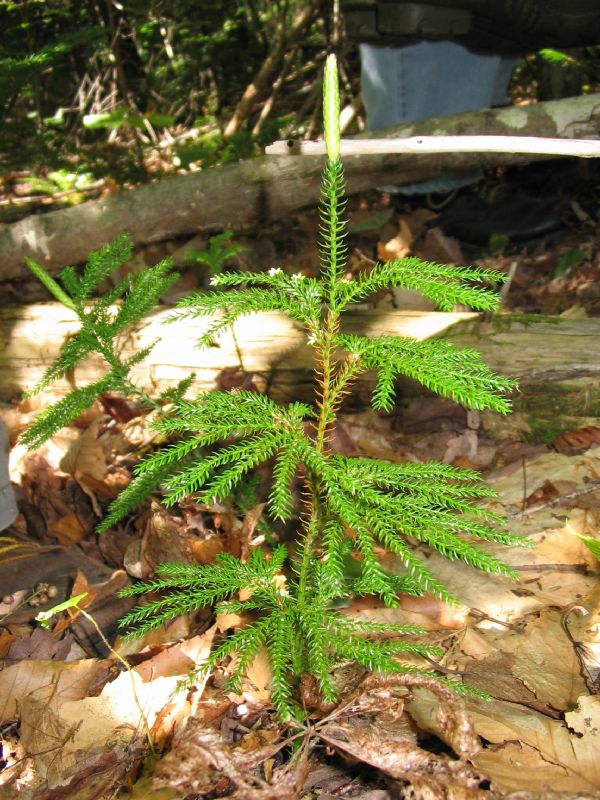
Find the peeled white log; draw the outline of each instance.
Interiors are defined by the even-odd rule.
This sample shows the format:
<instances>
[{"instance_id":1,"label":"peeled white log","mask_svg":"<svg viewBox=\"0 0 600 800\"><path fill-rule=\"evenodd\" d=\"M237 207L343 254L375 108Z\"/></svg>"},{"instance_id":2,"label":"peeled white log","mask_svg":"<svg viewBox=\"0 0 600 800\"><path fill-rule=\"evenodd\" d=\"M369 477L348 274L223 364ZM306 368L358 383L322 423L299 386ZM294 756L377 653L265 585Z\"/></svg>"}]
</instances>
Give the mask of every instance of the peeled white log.
<instances>
[{"instance_id":1,"label":"peeled white log","mask_svg":"<svg viewBox=\"0 0 600 800\"><path fill-rule=\"evenodd\" d=\"M363 155L439 153L501 153L568 156L591 158L600 156L600 140L590 139L571 139L542 137L458 135L460 136L424 136L401 138L353 139L342 139L340 143L340 156ZM289 139L277 141L265 148L266 155L325 155L325 142L302 141Z\"/></svg>"}]
</instances>

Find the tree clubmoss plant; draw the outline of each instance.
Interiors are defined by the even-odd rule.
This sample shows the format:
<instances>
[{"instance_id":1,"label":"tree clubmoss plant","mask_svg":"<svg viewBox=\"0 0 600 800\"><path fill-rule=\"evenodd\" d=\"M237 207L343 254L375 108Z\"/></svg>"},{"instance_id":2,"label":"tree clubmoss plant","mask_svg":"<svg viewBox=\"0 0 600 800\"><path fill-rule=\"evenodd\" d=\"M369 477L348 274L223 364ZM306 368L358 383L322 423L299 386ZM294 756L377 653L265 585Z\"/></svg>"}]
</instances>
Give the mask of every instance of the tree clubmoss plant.
<instances>
[{"instance_id":1,"label":"tree clubmoss plant","mask_svg":"<svg viewBox=\"0 0 600 800\"><path fill-rule=\"evenodd\" d=\"M246 561L223 553L210 565L165 564L158 568L156 579L127 588L122 595L160 594L129 612L122 622L137 634L159 626L176 615L216 603L221 611L249 614L250 621L217 646L208 663L209 669L229 654L237 653L230 684L236 690L258 649L267 648L272 663L272 698L282 719L303 713L295 697L299 677L306 672L315 678L325 701L336 699L332 671L337 662L352 660L371 670L387 672L414 671L407 655L436 656L437 649L413 639L419 628L355 621L336 612L335 605L350 595L378 595L388 606L398 605L398 593L433 593L451 603L454 598L416 554L414 544L423 543L445 555L487 572L513 576L511 569L479 546L478 540L522 545L524 540L501 530L501 519L476 505L493 494L476 472L433 462L401 464L335 454L330 447L331 432L343 399L362 372L375 371L378 376L371 403L376 410L393 408L396 377L406 375L468 407L508 412L515 382L490 371L475 351L457 349L446 341L420 341L390 336L375 338L343 334L340 327L343 311L386 286L414 288L448 311L458 302L481 310L495 309L499 300L487 286L503 279L497 271L434 264L410 258L379 264L353 281L346 278L344 174L339 154L339 96L335 57L328 57L324 83L324 121L327 156L322 177L320 277L288 276L278 267L266 273L219 273L212 278L212 291L195 293L181 301L171 321L184 317L209 318L199 344L208 346L243 314L279 309L303 324L315 356L316 406L293 402L284 407L252 391L210 392L193 400L177 398L169 412L153 424L174 442L141 462L131 486L114 503L101 527L107 527L162 481L167 506L191 495L204 504L224 500L262 462L273 459L273 477L268 504L272 517L287 522L293 514L292 480L299 473L306 489L295 558L281 545L268 552L256 547ZM386 571L379 556L382 551L395 554L401 573ZM350 556L358 566L358 576L349 576L345 566Z\"/></svg>"},{"instance_id":2,"label":"tree clubmoss plant","mask_svg":"<svg viewBox=\"0 0 600 800\"><path fill-rule=\"evenodd\" d=\"M167 506L193 494L204 504L225 499L242 479L262 461L275 460L269 506L273 518L288 521L293 511L292 480L299 471L306 485L306 499L296 557L287 569L288 553L281 545L268 554L256 547L245 563L230 555L220 555L215 564L200 566L165 564L158 569L158 579L129 587L122 594L164 593L131 611L123 621L140 632L156 627L178 614L217 602L221 611L251 614L252 620L214 650L208 668L235 651L237 658L230 683L235 690L259 648L266 647L272 660L272 697L282 719L301 712L293 697L298 679L305 672L315 676L324 700L336 699L331 670L339 661L354 660L370 670L399 671L415 669L402 661L403 654L435 655L436 649L410 639L416 628L355 621L334 611L335 602L349 595L379 595L390 607L398 604L398 591L419 594L429 591L452 603L454 598L414 553L413 542L424 542L449 558L461 560L481 570L512 576L512 570L477 545L477 539L520 545L523 540L493 527L502 521L474 504L493 495L475 472L437 463L394 464L367 458L349 458L332 452L328 442L342 400L359 374L372 369L379 374L371 402L375 409L392 409L396 376L409 375L433 390L474 409L490 408L506 414L514 382L491 372L473 350L461 351L444 341L418 341L386 335L375 339L340 333L341 315L346 308L388 285L415 288L446 310L461 302L477 309L495 309L498 297L483 285L503 279L496 271L438 265L411 258L379 264L356 280L346 280L346 260L343 168L339 155L339 103L337 71L334 56L328 57L324 83L324 116L327 157L322 178L320 279L286 275L280 268L261 274L221 273L212 278L213 292L194 294L181 301L173 317L211 317L200 343L206 346L244 314L279 309L304 324L315 358L317 401L314 409L296 401L285 407L251 391L214 392L192 400L180 400L169 418L155 423L159 431L182 438L139 464L138 479L155 470L175 467L164 483ZM386 572L377 554L383 549L396 555L405 567L401 575ZM360 577L350 580L343 566L351 553L360 561ZM193 451L220 443L210 456L189 457Z\"/></svg>"},{"instance_id":3,"label":"tree clubmoss plant","mask_svg":"<svg viewBox=\"0 0 600 800\"><path fill-rule=\"evenodd\" d=\"M113 243L91 254L80 278L73 267L66 267L60 274L60 284L32 259L26 258L26 264L56 299L76 314L81 324L80 328L62 347L58 357L46 371L42 378L26 395L32 396L67 374L91 354L101 355L106 367L106 373L98 382L74 391L38 415L35 421L22 435L22 442L32 448L38 447L56 432L73 421L105 392L118 391L141 398L146 406L158 408L157 403L133 383L130 376L131 368L145 359L154 345L145 348L124 361L119 353L119 339L154 307L161 296L178 278L168 259L135 275L128 275L116 283L114 287L100 298L92 299L106 279L132 257L133 249L128 236L124 233ZM114 305L121 299L121 306Z\"/></svg>"}]
</instances>

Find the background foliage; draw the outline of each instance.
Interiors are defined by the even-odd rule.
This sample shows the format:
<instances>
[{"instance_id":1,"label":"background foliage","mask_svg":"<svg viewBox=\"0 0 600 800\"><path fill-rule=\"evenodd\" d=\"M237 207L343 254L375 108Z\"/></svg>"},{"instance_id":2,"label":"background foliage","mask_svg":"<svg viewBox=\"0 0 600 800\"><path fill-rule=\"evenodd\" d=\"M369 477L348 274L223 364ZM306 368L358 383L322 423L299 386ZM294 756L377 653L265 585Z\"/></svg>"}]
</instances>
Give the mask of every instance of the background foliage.
<instances>
[{"instance_id":1,"label":"background foliage","mask_svg":"<svg viewBox=\"0 0 600 800\"><path fill-rule=\"evenodd\" d=\"M59 164L83 148L94 171L128 167L132 178L144 177L139 146L159 143L166 128L174 140L184 128L188 134L175 153L182 164L250 153L252 146L249 134L241 134L229 142L229 153L220 135L222 125L274 45L288 35L298 11L309 4L316 14L285 69L285 82L304 84L305 67L324 46L324 21L316 13L321 3L302 4L299 0L244 0L191 2L91 0L26 0L0 3L0 106L3 117L3 160L15 167L36 162ZM249 120L251 128L256 126L256 118Z\"/></svg>"}]
</instances>

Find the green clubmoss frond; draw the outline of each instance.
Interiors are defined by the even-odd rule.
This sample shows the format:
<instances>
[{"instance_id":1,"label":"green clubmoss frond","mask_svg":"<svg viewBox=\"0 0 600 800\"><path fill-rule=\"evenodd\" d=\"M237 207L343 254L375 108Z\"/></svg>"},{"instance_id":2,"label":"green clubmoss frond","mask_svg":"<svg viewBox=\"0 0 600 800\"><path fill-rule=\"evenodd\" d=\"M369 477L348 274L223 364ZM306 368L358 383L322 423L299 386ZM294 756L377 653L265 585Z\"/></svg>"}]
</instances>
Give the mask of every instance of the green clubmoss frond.
<instances>
[{"instance_id":1,"label":"green clubmoss frond","mask_svg":"<svg viewBox=\"0 0 600 800\"><path fill-rule=\"evenodd\" d=\"M476 310L494 310L498 308L499 300L498 294L482 287L490 284L495 285L506 280L506 275L496 270L438 264L425 261L412 257L377 264L369 273L360 275L356 280L339 286L339 300L344 306L361 300L384 288L398 286L415 290L437 303L440 310L451 311L456 304L464 304Z\"/></svg>"},{"instance_id":2,"label":"green clubmoss frond","mask_svg":"<svg viewBox=\"0 0 600 800\"><path fill-rule=\"evenodd\" d=\"M41 412L31 426L25 430L21 437L21 442L31 449L38 448L49 438L61 429L67 426L83 413L102 394L114 388L114 380L112 375L107 375L97 383L75 390L50 407Z\"/></svg>"},{"instance_id":3,"label":"green clubmoss frond","mask_svg":"<svg viewBox=\"0 0 600 800\"><path fill-rule=\"evenodd\" d=\"M133 254L133 248L128 234L123 233L113 242L90 254L82 276L77 287L73 285L75 298L81 303L100 287L100 284L121 266L131 259Z\"/></svg>"},{"instance_id":4,"label":"green clubmoss frond","mask_svg":"<svg viewBox=\"0 0 600 800\"><path fill-rule=\"evenodd\" d=\"M103 533L134 510L154 492L158 489L160 485L173 470L173 463L178 464L181 459L178 457L173 460L160 460L145 469L135 476L129 484L109 506L105 516L96 529L98 533ZM193 451L194 447L189 447L188 452Z\"/></svg>"},{"instance_id":5,"label":"green clubmoss frond","mask_svg":"<svg viewBox=\"0 0 600 800\"><path fill-rule=\"evenodd\" d=\"M466 349L460 350L449 342L442 340L417 341L384 336L374 339L351 335L339 335L338 342L344 349L359 356L367 368L377 370L379 378L372 400L373 408L391 410L394 404L394 380L397 375L405 375L416 380L435 392L467 407L478 409L490 408L501 413L509 413L511 406L509 398L505 396L515 390L516 382L490 370L476 351Z\"/></svg>"}]
</instances>

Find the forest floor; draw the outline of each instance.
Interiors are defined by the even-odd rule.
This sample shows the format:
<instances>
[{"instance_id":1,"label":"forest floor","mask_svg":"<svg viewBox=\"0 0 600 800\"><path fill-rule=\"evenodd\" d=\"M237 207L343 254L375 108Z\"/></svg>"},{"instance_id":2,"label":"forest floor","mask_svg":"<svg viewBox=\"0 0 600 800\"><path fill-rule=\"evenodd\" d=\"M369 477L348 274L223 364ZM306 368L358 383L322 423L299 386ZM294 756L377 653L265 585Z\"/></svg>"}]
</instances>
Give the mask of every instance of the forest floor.
<instances>
[{"instance_id":1,"label":"forest floor","mask_svg":"<svg viewBox=\"0 0 600 800\"><path fill-rule=\"evenodd\" d=\"M239 696L222 689L231 663L182 692L177 686L192 666L208 656L214 643L242 620L202 609L138 640L123 640L117 622L131 604L114 593L166 560L190 559L208 564L219 551L239 552L242 544L269 531L261 504L204 506L188 501L167 512L157 500L100 537L93 531L107 505L127 483L138 455L152 447L151 417L126 398L106 396L85 415L34 453L25 452L17 437L41 407L30 399L0 408L11 442L11 475L22 513L0 539L0 659L0 798L152 798L159 800L218 797L389 800L393 798L600 798L600 565L577 534L597 539L600 516L600 422L541 441L495 438L481 427L479 415L432 396L413 399L391 416L349 407L336 425L334 445L343 454L371 456L397 462L435 460L479 469L498 494L491 507L506 517L509 530L527 535L536 545L531 551L489 547L519 571L517 582L481 573L428 553L434 573L461 599L454 608L431 597L400 597L400 607L389 610L371 597L350 601L343 613L378 622L419 624L426 640L444 648L439 670L489 694L490 699L453 700L430 685L359 687L364 676L347 664L339 668L342 702L336 710L315 707L307 726L281 728L275 717L269 693L270 667L263 653L258 653ZM561 172L564 206L559 229L541 239L515 244L495 236L486 248L468 248L446 235L425 203L395 204L376 192L350 200L350 267L354 272L371 261L414 254L428 260L496 266L511 276L503 292L504 310L596 317L600 312L600 201L592 179L577 166ZM267 231L236 238L249 248L238 259L238 267L256 269L277 264L294 273L315 271L318 215L309 212ZM527 183L539 192L555 177L552 164L489 175L488 187ZM78 607L54 617L48 630L35 621L39 612L84 593ZM183 271L186 292L204 284L204 274L196 267ZM137 254L152 262L182 246L181 241ZM382 293L376 307L397 307L417 299ZM43 297L33 284L13 286L13 293L31 301ZM302 695L310 706L310 685Z\"/></svg>"}]
</instances>

